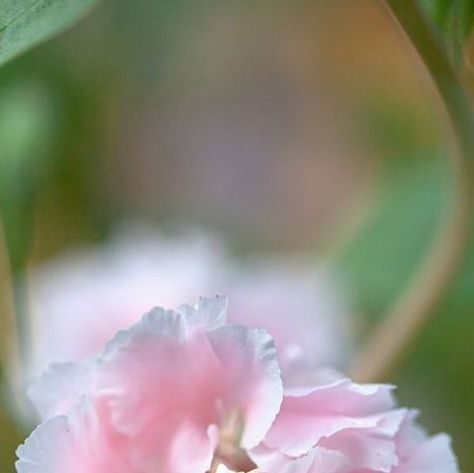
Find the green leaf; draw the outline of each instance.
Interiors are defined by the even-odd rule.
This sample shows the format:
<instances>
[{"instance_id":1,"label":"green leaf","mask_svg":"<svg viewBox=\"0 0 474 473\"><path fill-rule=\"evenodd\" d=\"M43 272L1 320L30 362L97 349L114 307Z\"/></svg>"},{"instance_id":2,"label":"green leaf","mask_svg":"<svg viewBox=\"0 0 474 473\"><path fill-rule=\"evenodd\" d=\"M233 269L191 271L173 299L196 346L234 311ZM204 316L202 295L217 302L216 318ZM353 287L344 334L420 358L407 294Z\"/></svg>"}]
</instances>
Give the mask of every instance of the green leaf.
<instances>
[{"instance_id":1,"label":"green leaf","mask_svg":"<svg viewBox=\"0 0 474 473\"><path fill-rule=\"evenodd\" d=\"M356 296L356 312L366 316L359 322L366 327L384 315L399 294L403 291L433 238L449 196L450 172L448 160L431 159L405 160L398 158L385 175L377 197L378 203L357 236L348 243L339 256L337 263ZM474 405L472 398L474 387L474 360L472 349L474 337L473 311L474 303L474 236L470 241L463 263L450 288L431 320L409 352L409 356L401 366L393 382L400 387L397 391L402 405L422 405L424 414L422 423L434 432L445 430L453 436L455 449L463 466L462 471L474 471L474 452L471 445L474 434ZM474 226L470 235L474 235Z\"/></svg>"},{"instance_id":2,"label":"green leaf","mask_svg":"<svg viewBox=\"0 0 474 473\"><path fill-rule=\"evenodd\" d=\"M382 181L378 195L373 199L376 203L371 215L358 233L340 253L338 262L355 293L358 311L366 315L369 320L374 319L384 314L399 293L403 290L420 261L436 230L440 216L446 200L446 167L440 159L421 160L416 162L399 161L388 166L387 173Z\"/></svg>"},{"instance_id":3,"label":"green leaf","mask_svg":"<svg viewBox=\"0 0 474 473\"><path fill-rule=\"evenodd\" d=\"M474 0L422 0L421 4L428 16L432 19L439 29L446 43L450 56L456 64L461 63L466 42L472 31L474 23Z\"/></svg>"},{"instance_id":4,"label":"green leaf","mask_svg":"<svg viewBox=\"0 0 474 473\"><path fill-rule=\"evenodd\" d=\"M37 44L44 41L70 26L87 12L99 0L0 0L0 65Z\"/></svg>"},{"instance_id":5,"label":"green leaf","mask_svg":"<svg viewBox=\"0 0 474 473\"><path fill-rule=\"evenodd\" d=\"M18 82L2 89L0 95L0 213L7 243L12 270L22 266L29 244L33 214L34 195L45 176L48 162L55 138L59 114L51 91L35 82Z\"/></svg>"}]
</instances>

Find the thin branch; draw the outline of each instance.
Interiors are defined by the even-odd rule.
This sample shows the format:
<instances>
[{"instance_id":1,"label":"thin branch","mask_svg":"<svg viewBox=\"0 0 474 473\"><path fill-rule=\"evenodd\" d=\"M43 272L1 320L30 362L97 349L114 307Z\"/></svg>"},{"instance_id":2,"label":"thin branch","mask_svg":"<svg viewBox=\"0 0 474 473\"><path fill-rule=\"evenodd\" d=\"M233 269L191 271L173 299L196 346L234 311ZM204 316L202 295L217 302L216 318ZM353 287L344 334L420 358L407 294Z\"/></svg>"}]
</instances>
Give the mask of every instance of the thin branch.
<instances>
[{"instance_id":1,"label":"thin branch","mask_svg":"<svg viewBox=\"0 0 474 473\"><path fill-rule=\"evenodd\" d=\"M355 379L366 382L381 380L387 377L400 361L435 311L437 305L452 281L460 264L468 240L473 199L474 139L474 121L468 97L450 64L441 41L430 28L417 6L415 0L386 0L387 5L422 60L432 79L445 106L457 142L456 149L449 155L453 178L450 207L440 223L438 233L419 268L406 289L380 324L356 360L350 372Z\"/></svg>"}]
</instances>

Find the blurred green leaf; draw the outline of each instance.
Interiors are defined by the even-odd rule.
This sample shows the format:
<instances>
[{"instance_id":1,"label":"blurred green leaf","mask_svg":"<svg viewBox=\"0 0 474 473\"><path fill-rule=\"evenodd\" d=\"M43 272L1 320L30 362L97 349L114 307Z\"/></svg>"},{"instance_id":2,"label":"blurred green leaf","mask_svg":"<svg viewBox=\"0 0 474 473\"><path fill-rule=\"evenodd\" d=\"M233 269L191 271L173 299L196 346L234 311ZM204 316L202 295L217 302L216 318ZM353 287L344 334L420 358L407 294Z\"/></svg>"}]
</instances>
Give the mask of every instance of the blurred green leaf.
<instances>
[{"instance_id":1,"label":"blurred green leaf","mask_svg":"<svg viewBox=\"0 0 474 473\"><path fill-rule=\"evenodd\" d=\"M50 91L33 82L24 82L5 87L0 94L0 208L12 269L18 269L22 266L26 253L31 232L34 196L40 181L45 175L47 159L50 155L56 127L57 113Z\"/></svg>"},{"instance_id":2,"label":"blurred green leaf","mask_svg":"<svg viewBox=\"0 0 474 473\"><path fill-rule=\"evenodd\" d=\"M474 0L422 0L421 4L430 18L433 20L440 30L445 40L450 55L454 61L458 64L462 61L463 53L466 41L470 34L474 23Z\"/></svg>"},{"instance_id":3,"label":"blurred green leaf","mask_svg":"<svg viewBox=\"0 0 474 473\"><path fill-rule=\"evenodd\" d=\"M371 320L383 314L397 295L402 291L423 256L427 246L432 240L446 197L448 173L442 159L415 159L411 162L400 159L385 164L386 171L381 179L378 192L374 199L375 204L368 220L358 234L339 255L339 261L353 288L357 298L358 309Z\"/></svg>"},{"instance_id":4,"label":"blurred green leaf","mask_svg":"<svg viewBox=\"0 0 474 473\"><path fill-rule=\"evenodd\" d=\"M385 174L381 182L373 211L357 235L340 253L338 262L354 291L358 311L366 317L361 321L368 325L382 317L398 295L403 291L432 240L445 205L451 183L448 168L448 160L415 158L411 161L404 159L397 159L385 164ZM474 299L474 239L472 236L464 261L447 294L443 299L432 319L415 344L393 380L399 386L398 395L403 405L422 407L424 413L422 422L433 433L444 429L453 436L455 450L461 461L461 471L471 471L474 464L474 452L472 448L472 439L474 435L474 404L471 399L474 388L474 379L470 374L474 369L474 358L472 354Z\"/></svg>"},{"instance_id":5,"label":"blurred green leaf","mask_svg":"<svg viewBox=\"0 0 474 473\"><path fill-rule=\"evenodd\" d=\"M93 6L98 0L0 0L0 65L33 46L51 37L62 30L70 26Z\"/></svg>"}]
</instances>

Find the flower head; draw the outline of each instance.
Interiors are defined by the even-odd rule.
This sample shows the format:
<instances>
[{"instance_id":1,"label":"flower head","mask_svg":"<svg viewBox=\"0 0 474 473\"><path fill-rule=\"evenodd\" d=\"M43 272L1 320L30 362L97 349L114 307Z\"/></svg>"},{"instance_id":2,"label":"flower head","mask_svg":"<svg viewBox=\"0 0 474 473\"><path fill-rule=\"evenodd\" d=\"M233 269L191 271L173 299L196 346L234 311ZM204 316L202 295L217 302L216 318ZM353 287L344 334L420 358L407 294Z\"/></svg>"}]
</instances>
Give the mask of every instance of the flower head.
<instances>
[{"instance_id":1,"label":"flower head","mask_svg":"<svg viewBox=\"0 0 474 473\"><path fill-rule=\"evenodd\" d=\"M24 447L19 448L18 472L43 470L28 470L30 464L41 465L49 472L92 473L105 471L117 461L124 467L118 471L135 471L170 472L207 471L226 423L237 412L242 421L238 441L243 448L252 449L262 440L278 412L282 397L282 384L273 341L266 331L225 324L225 299L218 297L210 300L201 299L195 307L181 306L175 312L156 308L128 330L118 333L100 356L82 363L53 366L30 391L33 402L48 421L38 429ZM35 447L44 443L46 437L52 437L48 442L65 444L63 448L47 453ZM116 449L120 450L120 459L113 457Z\"/></svg>"},{"instance_id":2,"label":"flower head","mask_svg":"<svg viewBox=\"0 0 474 473\"><path fill-rule=\"evenodd\" d=\"M286 389L279 414L262 443L250 452L250 456L259 467L268 472L318 473L319 471L339 473L379 472L386 473L418 473L425 472L454 473L458 472L457 462L451 450L449 437L443 434L430 438L415 424L416 411L396 407L392 393L393 387L389 385L357 384L344 377L338 380L308 387Z\"/></svg>"},{"instance_id":3,"label":"flower head","mask_svg":"<svg viewBox=\"0 0 474 473\"><path fill-rule=\"evenodd\" d=\"M45 420L18 450L17 473L179 473L229 473L236 471L261 473L459 473L448 436L442 434L429 438L415 423L416 411L396 407L391 386L374 384L360 385L340 376L318 371L300 383L282 384L275 344L267 331L225 323L226 301L220 297L212 299L202 299L193 307L185 305L175 310L154 309L129 329L118 333L99 356L77 363L53 365L30 391L31 398Z\"/></svg>"}]
</instances>

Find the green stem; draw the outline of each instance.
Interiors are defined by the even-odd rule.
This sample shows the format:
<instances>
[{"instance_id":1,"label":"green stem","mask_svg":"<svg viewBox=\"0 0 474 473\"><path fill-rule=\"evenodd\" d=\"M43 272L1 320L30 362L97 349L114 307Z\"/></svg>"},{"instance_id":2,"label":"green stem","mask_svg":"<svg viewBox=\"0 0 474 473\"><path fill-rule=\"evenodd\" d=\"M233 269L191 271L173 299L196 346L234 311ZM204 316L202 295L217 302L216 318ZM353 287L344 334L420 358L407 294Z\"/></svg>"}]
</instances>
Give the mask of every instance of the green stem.
<instances>
[{"instance_id":1,"label":"green stem","mask_svg":"<svg viewBox=\"0 0 474 473\"><path fill-rule=\"evenodd\" d=\"M453 178L450 207L439 225L439 230L424 260L406 289L374 332L350 371L355 378L361 381L372 381L385 379L401 360L435 311L436 306L452 281L461 261L468 240L473 198L474 154L474 120L468 96L452 68L442 43L420 11L415 0L386 0L387 5L426 67L446 109L456 142L455 150L449 154Z\"/></svg>"},{"instance_id":2,"label":"green stem","mask_svg":"<svg viewBox=\"0 0 474 473\"><path fill-rule=\"evenodd\" d=\"M5 404L12 406L17 412L23 414L25 406L24 407L22 392L22 367L21 360L22 356L18 328L18 320L15 308L15 292L13 286L13 280L6 242L3 231L1 219L0 220L0 309L1 313L0 322L0 331L1 337L0 348L2 368L4 378L6 385L8 397Z\"/></svg>"}]
</instances>

